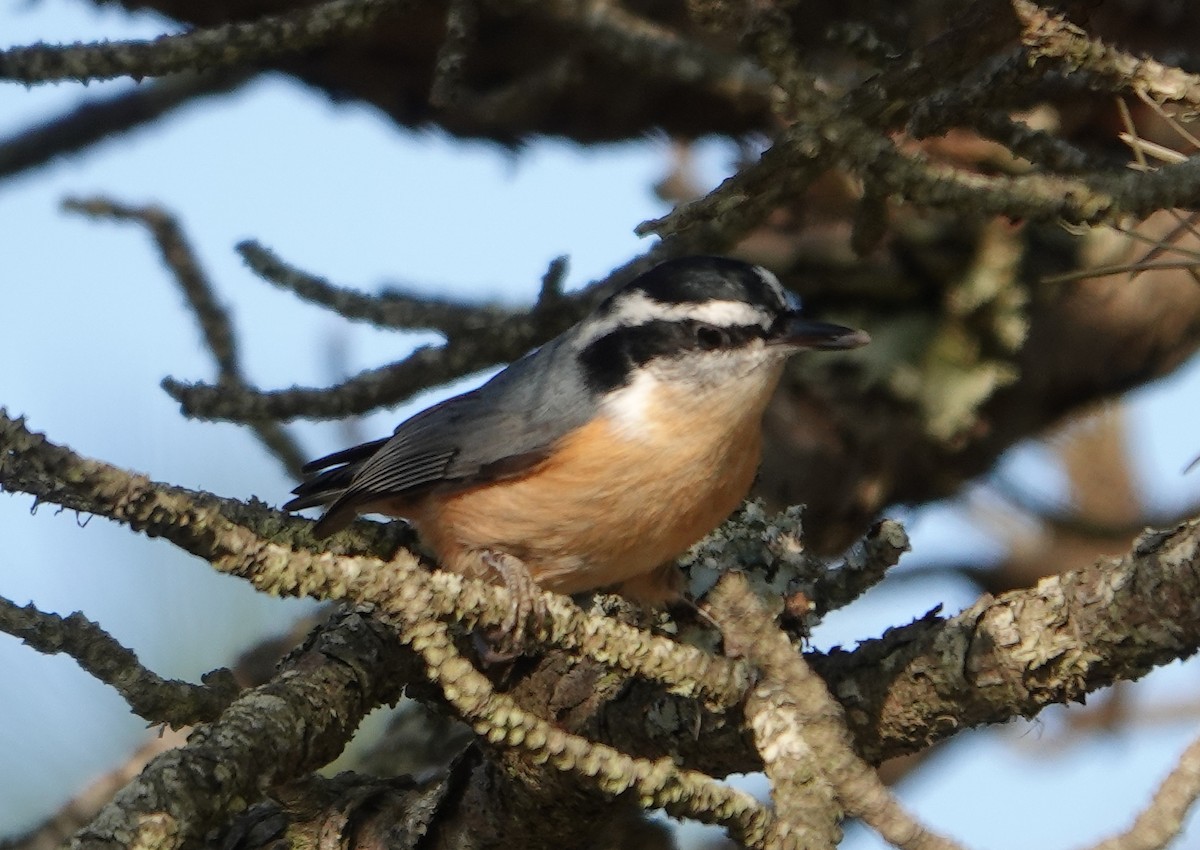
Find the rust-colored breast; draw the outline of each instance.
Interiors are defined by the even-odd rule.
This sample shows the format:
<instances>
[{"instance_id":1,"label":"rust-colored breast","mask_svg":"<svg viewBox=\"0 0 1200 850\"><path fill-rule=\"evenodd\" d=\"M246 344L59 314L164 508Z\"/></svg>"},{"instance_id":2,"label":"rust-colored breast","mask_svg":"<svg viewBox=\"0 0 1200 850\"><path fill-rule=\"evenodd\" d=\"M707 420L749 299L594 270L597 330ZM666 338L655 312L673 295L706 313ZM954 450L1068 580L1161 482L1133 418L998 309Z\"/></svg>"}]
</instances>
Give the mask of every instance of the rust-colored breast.
<instances>
[{"instance_id":1,"label":"rust-colored breast","mask_svg":"<svg viewBox=\"0 0 1200 850\"><path fill-rule=\"evenodd\" d=\"M659 416L651 409L644 424L635 433L607 418L598 419L564 438L549 459L521 477L428 497L413 505L395 505L395 512L410 518L446 568L468 574L481 575L480 549L508 552L522 560L541 586L567 594L638 579L653 580L656 568L675 558L727 517L749 491L760 457L761 407L749 404L736 411L708 411L699 418L680 413L679 404L667 403Z\"/></svg>"}]
</instances>

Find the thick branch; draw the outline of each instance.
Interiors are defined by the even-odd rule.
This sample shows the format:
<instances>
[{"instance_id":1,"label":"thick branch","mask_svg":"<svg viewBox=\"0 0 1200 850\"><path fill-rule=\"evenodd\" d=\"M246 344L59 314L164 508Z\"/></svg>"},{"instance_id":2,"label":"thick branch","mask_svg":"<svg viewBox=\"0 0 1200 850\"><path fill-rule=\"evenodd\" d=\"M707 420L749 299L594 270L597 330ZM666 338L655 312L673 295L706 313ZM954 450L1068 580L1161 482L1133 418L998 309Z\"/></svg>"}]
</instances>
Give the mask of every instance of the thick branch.
<instances>
[{"instance_id":1,"label":"thick branch","mask_svg":"<svg viewBox=\"0 0 1200 850\"><path fill-rule=\"evenodd\" d=\"M70 845L74 850L111 850L118 847L141 847L159 850L199 846L206 832L258 799L270 788L319 768L338 755L367 711L398 699L404 680L417 674L414 657L395 641L392 631L370 618L354 612L318 632L315 641L291 657L274 680L239 697L211 726L199 728L182 748L158 755L135 781L124 787L88 826L76 834Z\"/></svg>"},{"instance_id":2,"label":"thick branch","mask_svg":"<svg viewBox=\"0 0 1200 850\"><path fill-rule=\"evenodd\" d=\"M1200 647L1200 519L1193 519L1170 531L1154 534L1118 561L1106 559L1089 568L1043 579L1037 587L984 598L953 618L930 616L889 631L881 638L861 642L853 651L809 652L806 657L845 708L858 751L871 763L918 752L967 728L1037 715L1047 705L1078 701L1115 681L1136 679L1153 668L1195 654ZM606 731L633 753L683 752L689 766L716 775L762 769L740 726L730 715L699 712L685 699L665 703L660 690L636 682L606 716ZM679 718L677 723L646 724L644 718L651 713ZM680 743L691 739L704 743L682 751Z\"/></svg>"},{"instance_id":3,"label":"thick branch","mask_svg":"<svg viewBox=\"0 0 1200 850\"><path fill-rule=\"evenodd\" d=\"M862 644L853 652L837 650L812 662L845 706L860 749L872 761L915 751L968 727L1037 714L1045 705L1081 700L1089 693L1114 681L1137 679L1155 667L1194 654L1200 647L1200 519L1192 519L1171 530L1144 534L1129 553L1118 560L1105 559L1090 568L1044 579L1036 587L983 599L947 621L929 617Z\"/></svg>"}]
</instances>

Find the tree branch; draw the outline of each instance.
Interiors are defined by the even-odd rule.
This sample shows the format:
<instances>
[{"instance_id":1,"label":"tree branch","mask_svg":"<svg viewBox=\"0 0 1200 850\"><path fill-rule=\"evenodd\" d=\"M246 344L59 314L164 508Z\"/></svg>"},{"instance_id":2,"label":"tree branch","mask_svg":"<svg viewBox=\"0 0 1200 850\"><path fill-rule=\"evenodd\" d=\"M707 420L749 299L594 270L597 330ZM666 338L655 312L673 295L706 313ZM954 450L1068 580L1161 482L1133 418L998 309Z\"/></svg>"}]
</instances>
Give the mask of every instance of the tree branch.
<instances>
[{"instance_id":1,"label":"tree branch","mask_svg":"<svg viewBox=\"0 0 1200 850\"><path fill-rule=\"evenodd\" d=\"M323 629L289 659L274 680L242 695L223 712L216 722L193 733L184 747L158 755L136 779L125 787L71 841L71 850L107 850L131 846L164 850L199 845L207 830L226 822L231 815L262 798L269 789L321 767L338 755L364 716L376 706L398 700L405 679L418 674L413 655L395 641L392 631L370 618L351 611Z\"/></svg>"},{"instance_id":2,"label":"tree branch","mask_svg":"<svg viewBox=\"0 0 1200 850\"><path fill-rule=\"evenodd\" d=\"M445 346L423 347L399 362L365 371L334 387L262 391L243 385L184 383L168 377L161 386L180 403L185 415L243 422L290 420L296 418L337 418L399 404L421 391L498 364L510 362L571 326L609 289L604 284L591 286L584 295L562 297L557 291L565 266L557 259L550 264L538 302L532 309L520 312L389 293L374 298L333 286L323 279L291 268L256 243L244 242L237 247L253 270L269 281L309 301L326 306L345 317L403 329L432 327L448 335ZM637 260L631 267L643 267Z\"/></svg>"},{"instance_id":3,"label":"tree branch","mask_svg":"<svg viewBox=\"0 0 1200 850\"><path fill-rule=\"evenodd\" d=\"M99 141L152 122L179 107L209 96L228 93L244 84L254 74L242 72L184 73L105 98L92 98L60 116L16 132L6 139L0 140L0 180L42 166L55 158L76 153Z\"/></svg>"},{"instance_id":4,"label":"tree branch","mask_svg":"<svg viewBox=\"0 0 1200 850\"><path fill-rule=\"evenodd\" d=\"M314 552L274 542L230 520L183 488L161 485L100 462L85 459L32 433L0 411L0 485L113 519L152 537L160 536L206 561L219 571L248 580L258 589L273 595L308 596L323 600L346 600L378 606L380 617L399 628L436 618L453 618L470 627L504 625L514 604L509 590L441 571L429 573L411 551L395 550L388 561L370 557ZM565 597L543 592L540 603L546 609L545 621L529 636L533 642L574 651L665 684L678 693L728 706L739 700L747 685L745 667L607 618L585 613Z\"/></svg>"},{"instance_id":5,"label":"tree branch","mask_svg":"<svg viewBox=\"0 0 1200 850\"><path fill-rule=\"evenodd\" d=\"M984 599L947 621L928 617L862 644L855 650L810 655L811 662L844 704L860 750L870 762L915 751L968 727L1033 715L1049 704L1073 701L1116 680L1137 678L1156 666L1195 654L1200 644L1200 519L1146 537L1122 560L1047 579L1036 588ZM26 431L21 423L0 416L0 484L72 508L109 516L149 535L162 536L226 572L247 578L263 591L377 602L381 616L400 625L436 617L457 618L469 627L502 623L509 609L508 591L440 572L429 574L404 549L394 550L389 561L312 552L290 543L275 543L226 518L218 504L78 456ZM543 594L548 622L529 639L583 654L674 688L680 706L698 698L728 706L746 692L746 668L602 617L588 616L561 597ZM758 760L745 749L740 729L712 715L701 717L705 745L692 747L673 739L693 765L707 772L757 770ZM607 726L636 752L651 753L662 748L661 729L644 727L645 712L632 707L638 699L662 700L661 691L633 689L621 712L608 714ZM275 515L269 527L305 527L311 523ZM279 529L277 539L312 544L296 531ZM346 544L335 536L330 546L343 551ZM693 709L680 708L679 717L693 716Z\"/></svg>"},{"instance_id":6,"label":"tree branch","mask_svg":"<svg viewBox=\"0 0 1200 850\"><path fill-rule=\"evenodd\" d=\"M1200 75L1187 73L1178 68L1167 66L1152 59L1139 58L1092 38L1082 29L1068 22L1064 16L1052 13L1028 0L1012 0L1012 6L1023 27L1022 40L1029 48L1033 59L1048 58L1060 61L1070 71L1083 71L1115 90L1140 92L1165 102L1178 102L1195 107L1200 105Z\"/></svg>"},{"instance_id":7,"label":"tree branch","mask_svg":"<svg viewBox=\"0 0 1200 850\"><path fill-rule=\"evenodd\" d=\"M250 23L235 23L173 35L161 36L151 41L120 41L62 46L41 44L0 50L0 78L32 84L72 79L82 82L128 76L138 79L186 71L197 71L242 66L313 47L338 36L367 29L385 13L405 7L405 0L331 0L285 14L262 17Z\"/></svg>"},{"instance_id":8,"label":"tree branch","mask_svg":"<svg viewBox=\"0 0 1200 850\"><path fill-rule=\"evenodd\" d=\"M1189 745L1179 759L1177 764L1155 792L1150 803L1138 816L1130 829L1096 844L1091 850L1160 850L1180 834L1184 825L1185 816L1200 795L1200 738Z\"/></svg>"},{"instance_id":9,"label":"tree branch","mask_svg":"<svg viewBox=\"0 0 1200 850\"><path fill-rule=\"evenodd\" d=\"M811 833L805 822L812 820L802 803L826 782L848 813L861 818L886 840L902 850L963 850L958 844L928 831L904 810L868 764L857 753L842 708L781 630L775 627L763 604L754 596L744 576L730 572L710 594L710 606L728 640L760 669L765 679L758 689L761 698L772 703L777 712L771 735L758 734L759 746L769 770L798 762L820 773L801 786L785 780L775 790L795 797L776 802L776 812L796 819L781 830L788 839L798 839ZM831 836L826 825L823 838L828 847ZM760 723L755 732L768 730Z\"/></svg>"},{"instance_id":10,"label":"tree branch","mask_svg":"<svg viewBox=\"0 0 1200 850\"><path fill-rule=\"evenodd\" d=\"M36 609L32 604L22 607L0 596L0 630L19 638L27 645L44 654L67 654L92 676L109 685L125 699L134 713L152 723L164 723L175 729L214 719L241 691L229 670L222 668L204 675L202 686L178 680L164 680L140 664L135 653L122 645L97 624L77 612L65 618Z\"/></svg>"},{"instance_id":11,"label":"tree branch","mask_svg":"<svg viewBox=\"0 0 1200 850\"><path fill-rule=\"evenodd\" d=\"M170 214L156 206L134 207L96 196L90 199L66 199L63 208L93 217L141 223L154 239L162 260L175 278L199 324L205 342L217 365L220 385L232 391L248 391L238 352L236 335L228 311L219 303L212 285L178 223ZM301 477L306 455L295 440L279 422L268 419L255 419L247 423L264 446L296 480Z\"/></svg>"},{"instance_id":12,"label":"tree branch","mask_svg":"<svg viewBox=\"0 0 1200 850\"><path fill-rule=\"evenodd\" d=\"M367 295L351 289L332 285L328 280L288 265L270 250L256 242L247 239L235 247L252 271L264 280L306 301L329 309L345 319L365 321L375 326L406 330L417 329L431 329L439 331L452 340L469 334L488 333L511 322L528 319L528 311L511 310L496 306L476 306L463 302L429 296L388 291L379 295Z\"/></svg>"},{"instance_id":13,"label":"tree branch","mask_svg":"<svg viewBox=\"0 0 1200 850\"><path fill-rule=\"evenodd\" d=\"M436 683L459 714L490 744L520 750L524 759L585 777L605 794L618 795L632 790L643 808L663 808L670 814L725 826L734 838L752 847L761 844L768 815L748 794L730 788L703 774L679 769L669 756L652 761L633 758L613 748L567 732L522 709L512 699L495 692L487 678L475 670L454 646L445 624L437 621L417 622L401 631L401 638L425 658L427 678Z\"/></svg>"}]
</instances>

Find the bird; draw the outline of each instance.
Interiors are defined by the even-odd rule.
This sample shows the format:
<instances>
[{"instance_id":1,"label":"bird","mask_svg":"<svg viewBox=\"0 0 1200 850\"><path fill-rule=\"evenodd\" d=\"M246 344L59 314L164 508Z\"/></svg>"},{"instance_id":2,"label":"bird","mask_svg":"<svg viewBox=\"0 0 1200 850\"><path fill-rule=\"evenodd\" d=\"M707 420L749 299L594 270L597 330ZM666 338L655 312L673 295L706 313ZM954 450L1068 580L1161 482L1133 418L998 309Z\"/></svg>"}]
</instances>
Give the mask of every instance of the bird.
<instances>
[{"instance_id":1,"label":"bird","mask_svg":"<svg viewBox=\"0 0 1200 850\"><path fill-rule=\"evenodd\" d=\"M682 579L674 560L728 517L749 492L760 464L763 414L788 358L801 350L847 350L869 343L866 332L803 317L789 300L775 274L760 266L721 256L688 256L664 261L626 283L570 329L510 364L480 387L442 401L402 422L391 435L313 460L285 510L327 506L312 530L319 539L343 529L359 514L374 513L407 519L442 568L470 577L568 595L607 587L640 604L660 607L680 598Z\"/></svg>"}]
</instances>

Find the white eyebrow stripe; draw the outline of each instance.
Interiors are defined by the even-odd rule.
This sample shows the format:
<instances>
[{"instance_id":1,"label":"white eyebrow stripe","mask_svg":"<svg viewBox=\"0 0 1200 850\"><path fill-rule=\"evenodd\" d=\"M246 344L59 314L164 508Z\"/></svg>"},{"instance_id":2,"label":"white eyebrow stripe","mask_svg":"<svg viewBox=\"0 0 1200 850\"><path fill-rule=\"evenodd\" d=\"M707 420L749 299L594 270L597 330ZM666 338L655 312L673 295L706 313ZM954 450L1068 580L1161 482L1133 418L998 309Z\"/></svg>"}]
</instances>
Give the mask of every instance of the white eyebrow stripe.
<instances>
[{"instance_id":1,"label":"white eyebrow stripe","mask_svg":"<svg viewBox=\"0 0 1200 850\"><path fill-rule=\"evenodd\" d=\"M782 303L786 303L785 291L777 276L766 268L757 265L752 268L768 288L774 291L780 299Z\"/></svg>"},{"instance_id":2,"label":"white eyebrow stripe","mask_svg":"<svg viewBox=\"0 0 1200 850\"><path fill-rule=\"evenodd\" d=\"M618 309L592 328L590 332L580 338L579 346L583 347L617 328L638 326L655 321L693 320L724 327L757 325L765 328L772 318L763 310L743 301L729 300L714 300L701 303L667 303L656 301L640 291L633 291L622 296Z\"/></svg>"}]
</instances>

